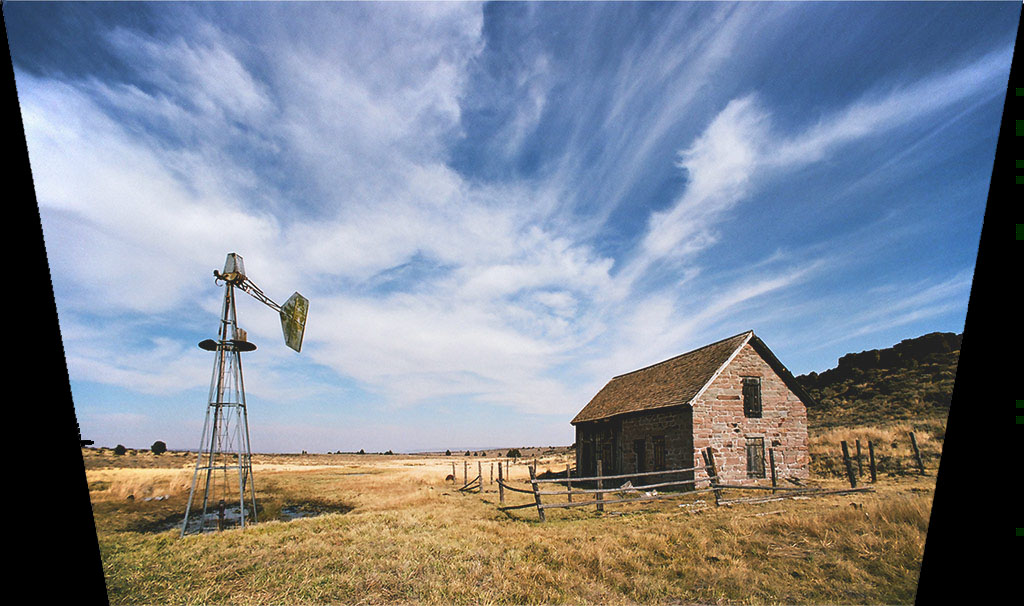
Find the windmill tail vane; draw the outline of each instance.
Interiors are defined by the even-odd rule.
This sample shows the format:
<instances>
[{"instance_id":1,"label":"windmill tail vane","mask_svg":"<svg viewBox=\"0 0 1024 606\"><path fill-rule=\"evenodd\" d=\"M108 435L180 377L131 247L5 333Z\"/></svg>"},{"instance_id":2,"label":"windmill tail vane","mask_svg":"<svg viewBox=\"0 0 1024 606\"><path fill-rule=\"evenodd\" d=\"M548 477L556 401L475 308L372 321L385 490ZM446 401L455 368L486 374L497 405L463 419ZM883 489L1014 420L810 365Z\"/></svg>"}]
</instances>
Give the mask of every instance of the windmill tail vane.
<instances>
[{"instance_id":1,"label":"windmill tail vane","mask_svg":"<svg viewBox=\"0 0 1024 606\"><path fill-rule=\"evenodd\" d=\"M241 256L230 252L223 272L213 271L215 278L239 288L251 296L278 312L280 316L285 343L291 349L300 352L303 338L306 319L308 312L309 300L295 291L282 307L271 299L245 275L244 265Z\"/></svg>"}]
</instances>

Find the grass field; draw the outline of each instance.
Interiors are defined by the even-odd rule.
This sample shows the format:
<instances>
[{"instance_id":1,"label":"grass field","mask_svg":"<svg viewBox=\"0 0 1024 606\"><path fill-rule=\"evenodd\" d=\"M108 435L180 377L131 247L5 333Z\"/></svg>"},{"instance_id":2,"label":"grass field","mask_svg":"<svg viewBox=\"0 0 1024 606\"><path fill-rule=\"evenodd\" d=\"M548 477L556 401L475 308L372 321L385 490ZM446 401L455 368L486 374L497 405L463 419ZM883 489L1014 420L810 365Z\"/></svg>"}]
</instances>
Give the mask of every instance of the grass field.
<instances>
[{"instance_id":1,"label":"grass field","mask_svg":"<svg viewBox=\"0 0 1024 606\"><path fill-rule=\"evenodd\" d=\"M910 457L880 476L875 492L718 507L706 493L657 502L607 506L603 515L589 508L547 510L547 523L539 523L536 508L499 512L497 486L489 483L492 458L455 456L306 455L254 455L261 523L248 529L181 538L172 526L182 518L194 461L187 453L115 455L96 449L83 450L110 603L301 604L343 603L514 604L531 603L670 604L912 603L929 519L941 432L916 429L931 475L910 474ZM909 444L903 427L835 430L812 440L812 484L825 487L848 486L826 462L836 455L839 440L870 439L885 443L892 457L902 457ZM473 478L479 460L484 470L484 491L477 494L460 493L445 479L455 461L459 481L466 460ZM563 451L540 455L540 470L563 471L570 455ZM280 522L284 508L300 508L320 515ZM527 466L512 465L512 483L526 483ZM530 502L531 495L506 493L508 504Z\"/></svg>"}]
</instances>

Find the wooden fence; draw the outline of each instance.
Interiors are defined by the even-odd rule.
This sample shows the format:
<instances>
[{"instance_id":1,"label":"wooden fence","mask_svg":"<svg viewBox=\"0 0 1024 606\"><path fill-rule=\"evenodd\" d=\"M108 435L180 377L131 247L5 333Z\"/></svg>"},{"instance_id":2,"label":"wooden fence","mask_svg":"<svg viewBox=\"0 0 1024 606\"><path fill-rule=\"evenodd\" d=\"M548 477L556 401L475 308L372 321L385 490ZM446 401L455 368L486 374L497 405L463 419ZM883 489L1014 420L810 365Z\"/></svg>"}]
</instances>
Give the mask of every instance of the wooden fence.
<instances>
[{"instance_id":1,"label":"wooden fence","mask_svg":"<svg viewBox=\"0 0 1024 606\"><path fill-rule=\"evenodd\" d=\"M478 461L478 475L472 479L468 479L468 462L464 462L464 473L463 475L464 485L456 490L463 492L482 492L483 479L482 466L481 462ZM453 477L454 475L455 465L453 461ZM492 475L493 473L493 463L492 465Z\"/></svg>"},{"instance_id":2,"label":"wooden fence","mask_svg":"<svg viewBox=\"0 0 1024 606\"><path fill-rule=\"evenodd\" d=\"M573 477L567 468L566 477L552 478L537 478L536 463L529 468L531 489L527 490L508 484L502 474L501 465L498 469L499 511L536 507L540 522L546 521L545 509L594 506L601 512L607 504L636 502L678 498L701 493L713 493L716 506L740 503L758 503L804 496L815 496L874 491L869 487L856 488L851 469L851 489L829 490L806 487L778 487L773 450L769 451L771 485L734 485L719 482L713 451L708 448L701 452L704 466L679 469L609 475L602 475L602 461L597 461L595 477ZM533 503L505 506L505 490L534 495ZM764 491L771 494L746 498L723 499L724 490ZM540 490L543 484L566 484L566 490ZM633 485L632 481L658 476L658 481L650 484ZM555 497L566 496L566 502L543 502L542 497ZM684 487L690 488L666 493L658 493L657 488ZM573 484L587 484L597 488L573 488ZM681 479L661 481L675 476Z\"/></svg>"}]
</instances>

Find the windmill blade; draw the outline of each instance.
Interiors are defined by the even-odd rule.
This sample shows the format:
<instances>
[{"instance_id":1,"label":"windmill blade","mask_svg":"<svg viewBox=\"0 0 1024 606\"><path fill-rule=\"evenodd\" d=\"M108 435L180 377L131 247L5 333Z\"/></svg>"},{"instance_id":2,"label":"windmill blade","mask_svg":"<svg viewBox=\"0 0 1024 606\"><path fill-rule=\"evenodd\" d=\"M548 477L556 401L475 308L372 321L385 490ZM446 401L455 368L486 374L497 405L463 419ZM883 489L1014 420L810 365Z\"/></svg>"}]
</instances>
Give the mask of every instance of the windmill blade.
<instances>
[{"instance_id":1,"label":"windmill blade","mask_svg":"<svg viewBox=\"0 0 1024 606\"><path fill-rule=\"evenodd\" d=\"M300 353L309 303L307 299L296 291L281 308L280 315L284 337L286 345L296 351Z\"/></svg>"}]
</instances>

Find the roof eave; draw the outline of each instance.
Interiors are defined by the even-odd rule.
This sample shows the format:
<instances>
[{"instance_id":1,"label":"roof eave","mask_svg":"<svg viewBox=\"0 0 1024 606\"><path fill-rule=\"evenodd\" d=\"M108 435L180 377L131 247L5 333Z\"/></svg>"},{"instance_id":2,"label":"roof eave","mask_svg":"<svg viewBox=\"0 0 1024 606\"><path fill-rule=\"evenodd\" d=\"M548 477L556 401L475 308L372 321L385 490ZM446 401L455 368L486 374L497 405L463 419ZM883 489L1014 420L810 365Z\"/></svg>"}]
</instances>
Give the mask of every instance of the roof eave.
<instances>
[{"instance_id":1,"label":"roof eave","mask_svg":"<svg viewBox=\"0 0 1024 606\"><path fill-rule=\"evenodd\" d=\"M774 354L760 338L754 336L750 341L751 345L766 361L795 395L803 402L806 407L816 407L817 403L789 370Z\"/></svg>"},{"instance_id":2,"label":"roof eave","mask_svg":"<svg viewBox=\"0 0 1024 606\"><path fill-rule=\"evenodd\" d=\"M643 409L617 413L605 416L583 419L575 418L569 423L572 425L583 423L610 420L619 417L656 411L682 406L692 406L696 398L682 402L673 402Z\"/></svg>"}]
</instances>

